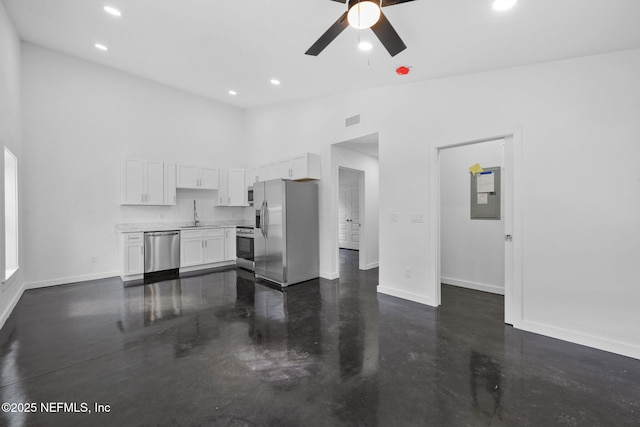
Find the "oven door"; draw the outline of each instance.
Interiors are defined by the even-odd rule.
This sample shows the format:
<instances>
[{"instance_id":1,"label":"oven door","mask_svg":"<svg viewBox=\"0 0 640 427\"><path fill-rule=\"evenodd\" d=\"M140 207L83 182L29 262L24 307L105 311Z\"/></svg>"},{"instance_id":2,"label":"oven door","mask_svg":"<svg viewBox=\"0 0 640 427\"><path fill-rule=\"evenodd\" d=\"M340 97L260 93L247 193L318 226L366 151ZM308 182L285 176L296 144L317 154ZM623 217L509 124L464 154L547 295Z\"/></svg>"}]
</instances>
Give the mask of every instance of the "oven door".
<instances>
[{"instance_id":1,"label":"oven door","mask_svg":"<svg viewBox=\"0 0 640 427\"><path fill-rule=\"evenodd\" d=\"M254 260L254 241L253 237L248 237L240 235L236 235L236 252L237 258L240 258L252 261Z\"/></svg>"}]
</instances>

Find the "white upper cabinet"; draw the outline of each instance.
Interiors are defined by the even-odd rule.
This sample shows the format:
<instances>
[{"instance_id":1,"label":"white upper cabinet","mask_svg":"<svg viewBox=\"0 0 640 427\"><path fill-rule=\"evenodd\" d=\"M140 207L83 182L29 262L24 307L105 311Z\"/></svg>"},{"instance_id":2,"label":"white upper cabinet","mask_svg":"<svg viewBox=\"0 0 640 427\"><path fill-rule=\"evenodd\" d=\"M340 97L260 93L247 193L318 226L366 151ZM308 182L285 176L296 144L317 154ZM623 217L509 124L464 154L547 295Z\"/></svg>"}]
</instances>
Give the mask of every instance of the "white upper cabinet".
<instances>
[{"instance_id":1,"label":"white upper cabinet","mask_svg":"<svg viewBox=\"0 0 640 427\"><path fill-rule=\"evenodd\" d=\"M145 160L130 158L125 158L122 162L121 172L122 188L121 205L163 205L165 201L165 167L164 162L160 161Z\"/></svg>"},{"instance_id":2,"label":"white upper cabinet","mask_svg":"<svg viewBox=\"0 0 640 427\"><path fill-rule=\"evenodd\" d=\"M246 199L245 170L243 169L221 169L219 175L220 179L219 181L218 206L248 206Z\"/></svg>"},{"instance_id":3,"label":"white upper cabinet","mask_svg":"<svg viewBox=\"0 0 640 427\"><path fill-rule=\"evenodd\" d=\"M267 178L267 169L266 165L264 165L256 168L248 169L246 175L246 183L247 187L253 186L256 182L265 181Z\"/></svg>"},{"instance_id":4,"label":"white upper cabinet","mask_svg":"<svg viewBox=\"0 0 640 427\"><path fill-rule=\"evenodd\" d=\"M218 169L191 165L187 164L177 163L177 188L200 189L213 190L217 190L219 186Z\"/></svg>"},{"instance_id":5,"label":"white upper cabinet","mask_svg":"<svg viewBox=\"0 0 640 427\"><path fill-rule=\"evenodd\" d=\"M290 162L291 172L290 179L295 180L306 180L321 179L321 164L319 155L310 153L309 153L292 158Z\"/></svg>"},{"instance_id":6,"label":"white upper cabinet","mask_svg":"<svg viewBox=\"0 0 640 427\"><path fill-rule=\"evenodd\" d=\"M219 173L218 169L202 167L200 170L200 188L205 189L212 189L214 190L219 188Z\"/></svg>"},{"instance_id":7,"label":"white upper cabinet","mask_svg":"<svg viewBox=\"0 0 640 427\"><path fill-rule=\"evenodd\" d=\"M164 186L165 195L164 198L164 205L176 205L176 163L165 163Z\"/></svg>"},{"instance_id":8,"label":"white upper cabinet","mask_svg":"<svg viewBox=\"0 0 640 427\"><path fill-rule=\"evenodd\" d=\"M284 178L284 177L280 175L280 173L279 162L274 162L266 165L266 180L270 180L280 178Z\"/></svg>"},{"instance_id":9,"label":"white upper cabinet","mask_svg":"<svg viewBox=\"0 0 640 427\"><path fill-rule=\"evenodd\" d=\"M270 163L262 167L266 172L266 177L260 176L261 179L254 180L252 184L259 181L274 179L307 180L321 179L321 169L320 156L316 154L308 153L297 156ZM250 175L257 178L260 175L256 172L261 168L257 168L251 170Z\"/></svg>"}]
</instances>

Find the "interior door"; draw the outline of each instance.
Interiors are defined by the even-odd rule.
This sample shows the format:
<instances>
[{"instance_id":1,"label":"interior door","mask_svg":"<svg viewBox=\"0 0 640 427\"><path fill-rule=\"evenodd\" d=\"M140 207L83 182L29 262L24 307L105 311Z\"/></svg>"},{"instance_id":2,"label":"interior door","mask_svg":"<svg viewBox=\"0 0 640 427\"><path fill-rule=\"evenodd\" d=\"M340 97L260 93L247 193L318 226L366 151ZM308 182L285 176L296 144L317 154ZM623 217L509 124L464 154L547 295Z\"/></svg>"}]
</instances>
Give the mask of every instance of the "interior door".
<instances>
[{"instance_id":1,"label":"interior door","mask_svg":"<svg viewBox=\"0 0 640 427\"><path fill-rule=\"evenodd\" d=\"M338 237L339 243L339 247L348 249L359 250L359 232L360 228L359 209L359 184L345 184L340 186L339 193L339 219L338 223L339 227Z\"/></svg>"}]
</instances>

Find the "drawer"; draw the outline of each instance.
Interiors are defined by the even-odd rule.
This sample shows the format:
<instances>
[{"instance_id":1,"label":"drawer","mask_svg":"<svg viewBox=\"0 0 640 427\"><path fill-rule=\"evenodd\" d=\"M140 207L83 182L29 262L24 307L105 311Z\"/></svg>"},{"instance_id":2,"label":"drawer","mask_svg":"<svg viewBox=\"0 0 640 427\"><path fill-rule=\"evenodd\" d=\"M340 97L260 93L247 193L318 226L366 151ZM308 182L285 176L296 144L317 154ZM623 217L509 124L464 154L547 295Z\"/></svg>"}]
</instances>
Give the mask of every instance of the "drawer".
<instances>
[{"instance_id":1,"label":"drawer","mask_svg":"<svg viewBox=\"0 0 640 427\"><path fill-rule=\"evenodd\" d=\"M214 237L218 236L223 237L225 233L225 230L222 228L219 228L215 229L210 229L206 230L206 237Z\"/></svg>"},{"instance_id":2,"label":"drawer","mask_svg":"<svg viewBox=\"0 0 640 427\"><path fill-rule=\"evenodd\" d=\"M206 230L202 229L198 229L196 230L190 229L192 230L181 230L181 238L188 238L186 239L195 238L200 238L204 237L205 233Z\"/></svg>"},{"instance_id":3,"label":"drawer","mask_svg":"<svg viewBox=\"0 0 640 427\"><path fill-rule=\"evenodd\" d=\"M126 233L125 236L124 240L127 242L142 242L143 240L143 233Z\"/></svg>"}]
</instances>

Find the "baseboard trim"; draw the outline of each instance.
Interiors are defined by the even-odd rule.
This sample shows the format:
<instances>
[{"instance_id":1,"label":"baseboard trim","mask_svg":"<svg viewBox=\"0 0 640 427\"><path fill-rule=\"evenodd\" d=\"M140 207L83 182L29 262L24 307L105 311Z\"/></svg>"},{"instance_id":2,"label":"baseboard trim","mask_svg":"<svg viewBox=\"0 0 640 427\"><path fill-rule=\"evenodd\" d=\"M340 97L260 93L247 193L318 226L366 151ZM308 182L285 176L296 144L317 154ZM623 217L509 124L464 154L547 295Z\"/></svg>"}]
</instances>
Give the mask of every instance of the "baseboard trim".
<instances>
[{"instance_id":1,"label":"baseboard trim","mask_svg":"<svg viewBox=\"0 0 640 427\"><path fill-rule=\"evenodd\" d=\"M0 317L0 329L4 326L6 322L9 318L13 310L21 298L25 290L25 284L23 283L18 284L18 289L14 296L4 308Z\"/></svg>"},{"instance_id":2,"label":"baseboard trim","mask_svg":"<svg viewBox=\"0 0 640 427\"><path fill-rule=\"evenodd\" d=\"M377 292L395 297L430 306L435 307L435 305L432 299L426 296L413 293L389 287L381 285L377 286Z\"/></svg>"},{"instance_id":3,"label":"baseboard trim","mask_svg":"<svg viewBox=\"0 0 640 427\"><path fill-rule=\"evenodd\" d=\"M596 336L590 335L575 331L569 330L531 321L521 321L514 324L515 328L534 333L569 342L625 356L640 360L640 346L633 345Z\"/></svg>"},{"instance_id":4,"label":"baseboard trim","mask_svg":"<svg viewBox=\"0 0 640 427\"><path fill-rule=\"evenodd\" d=\"M339 278L339 273L337 272L330 273L328 272L320 272L319 275L322 278L330 280L334 280Z\"/></svg>"},{"instance_id":5,"label":"baseboard trim","mask_svg":"<svg viewBox=\"0 0 640 427\"><path fill-rule=\"evenodd\" d=\"M25 290L42 288L86 281L96 280L110 278L115 277L119 277L120 273L117 271L112 272L108 272L85 275L74 276L63 278L54 279L41 281L31 282L25 284Z\"/></svg>"},{"instance_id":6,"label":"baseboard trim","mask_svg":"<svg viewBox=\"0 0 640 427\"><path fill-rule=\"evenodd\" d=\"M488 284L468 281L445 277L441 277L441 283L471 289L495 294L504 295L505 293L504 287Z\"/></svg>"},{"instance_id":7,"label":"baseboard trim","mask_svg":"<svg viewBox=\"0 0 640 427\"><path fill-rule=\"evenodd\" d=\"M218 268L232 266L236 265L235 259L231 261L224 261L213 263L193 266L187 267L179 267L179 273L185 273L194 272L202 270L204 275L206 269L207 270L214 269Z\"/></svg>"}]
</instances>

